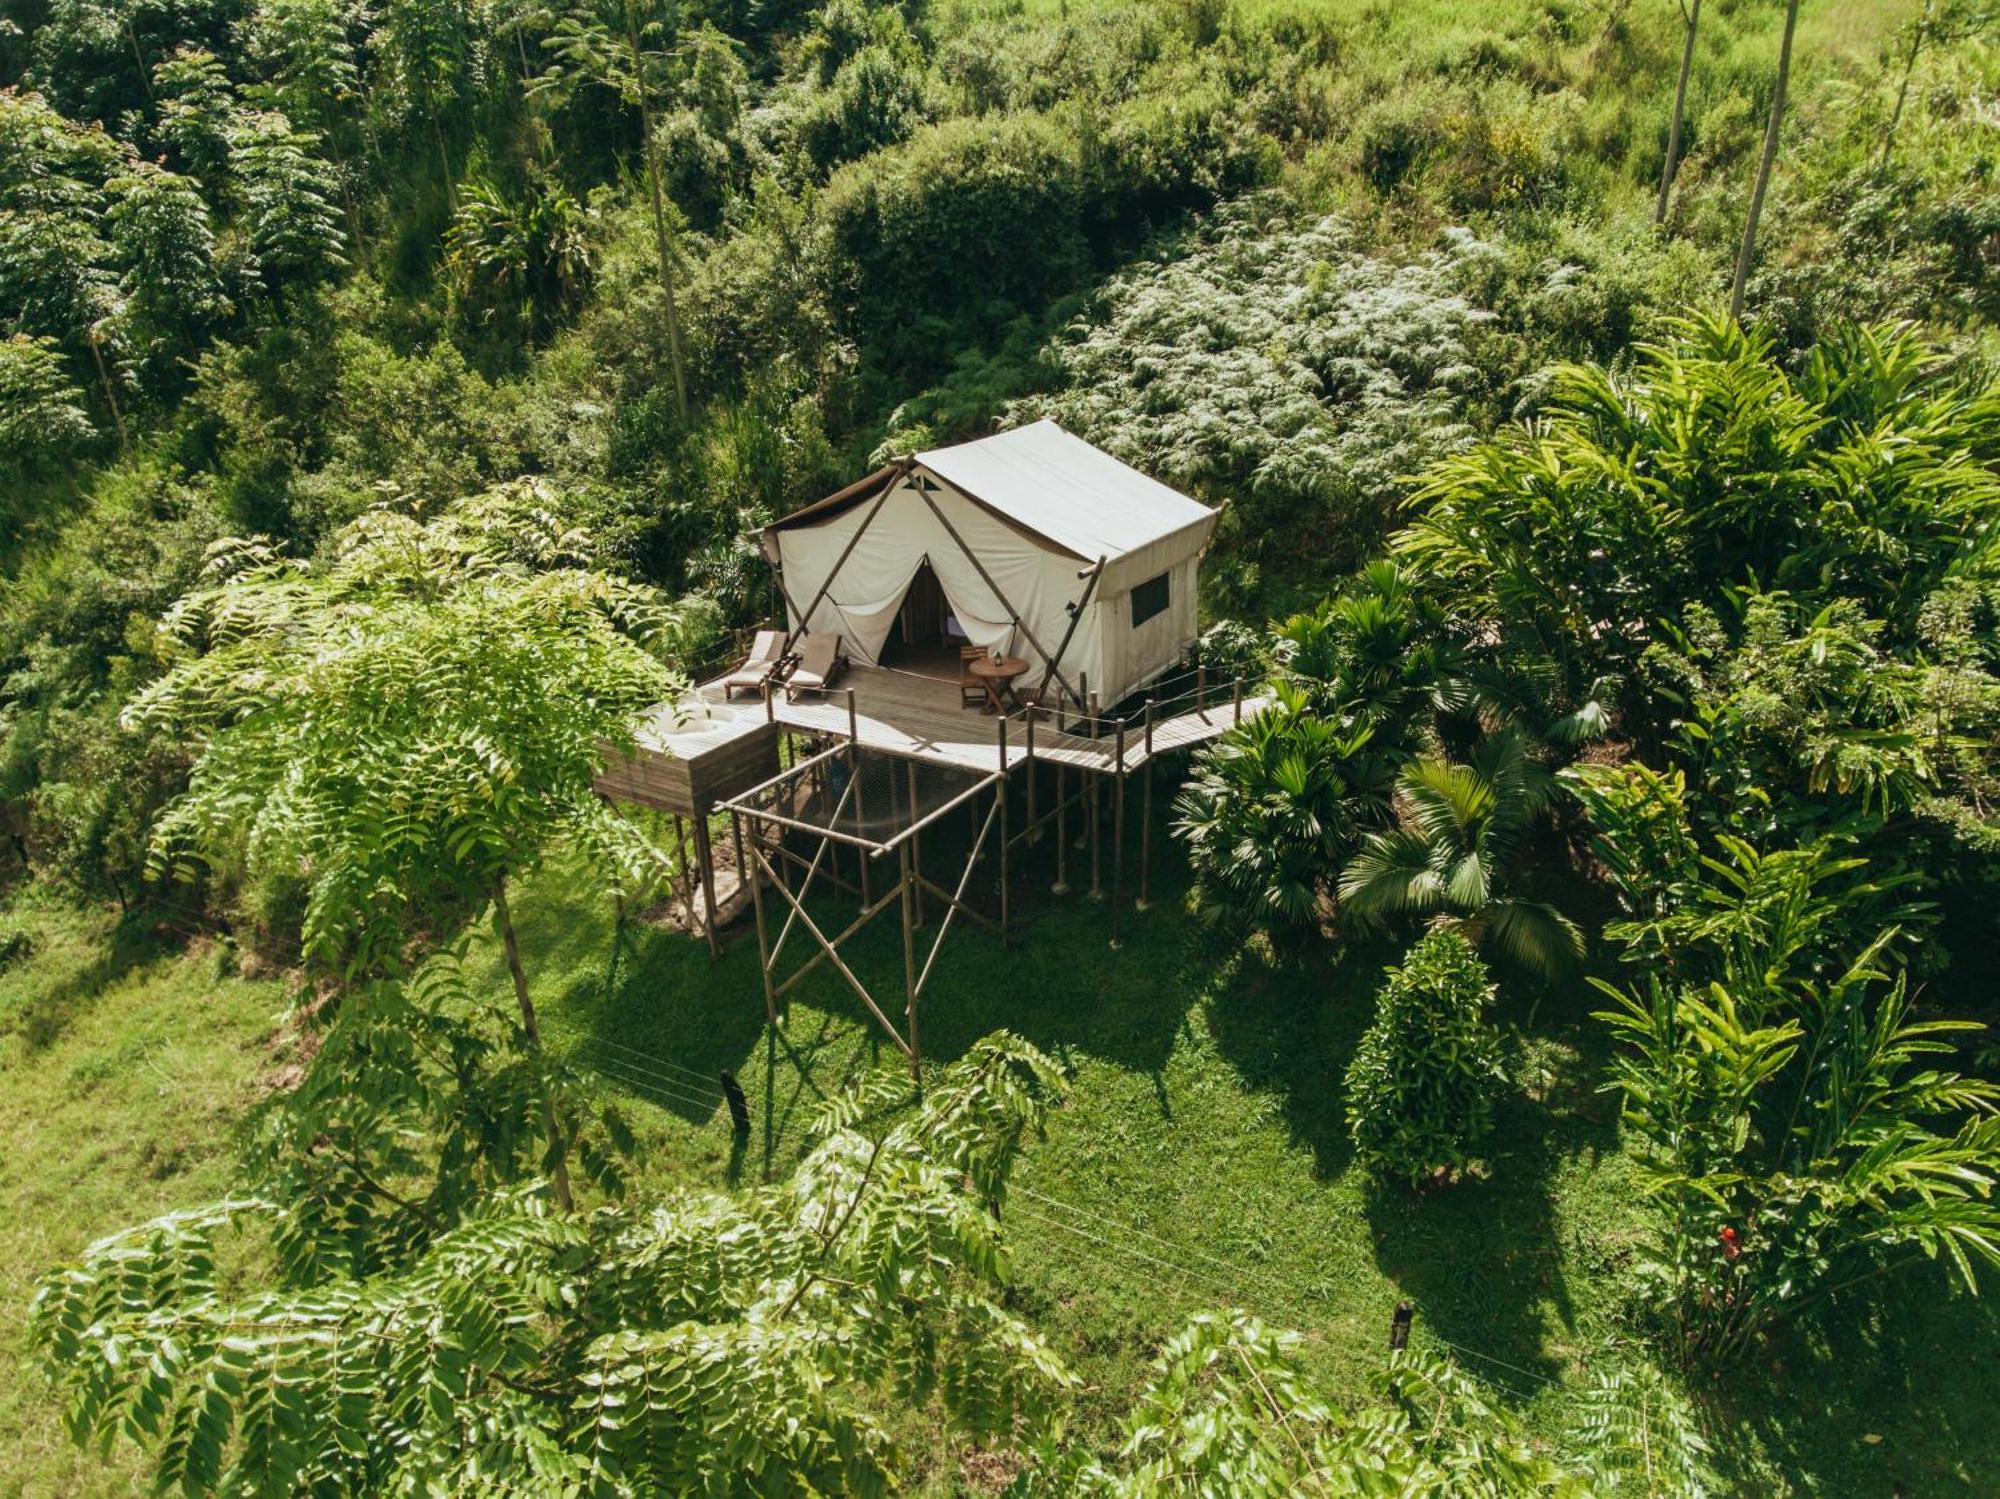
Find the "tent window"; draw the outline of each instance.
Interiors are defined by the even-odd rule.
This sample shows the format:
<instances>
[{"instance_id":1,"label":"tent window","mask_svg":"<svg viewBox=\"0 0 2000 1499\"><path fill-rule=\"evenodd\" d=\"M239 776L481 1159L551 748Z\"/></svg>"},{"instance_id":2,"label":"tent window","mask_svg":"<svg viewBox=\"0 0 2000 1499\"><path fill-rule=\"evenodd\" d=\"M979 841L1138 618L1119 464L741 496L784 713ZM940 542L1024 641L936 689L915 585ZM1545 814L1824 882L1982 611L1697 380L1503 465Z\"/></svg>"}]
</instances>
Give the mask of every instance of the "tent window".
<instances>
[{"instance_id":1,"label":"tent window","mask_svg":"<svg viewBox=\"0 0 2000 1499\"><path fill-rule=\"evenodd\" d=\"M1169 574L1165 572L1134 586L1131 591L1132 624L1135 629L1165 611L1169 603Z\"/></svg>"}]
</instances>

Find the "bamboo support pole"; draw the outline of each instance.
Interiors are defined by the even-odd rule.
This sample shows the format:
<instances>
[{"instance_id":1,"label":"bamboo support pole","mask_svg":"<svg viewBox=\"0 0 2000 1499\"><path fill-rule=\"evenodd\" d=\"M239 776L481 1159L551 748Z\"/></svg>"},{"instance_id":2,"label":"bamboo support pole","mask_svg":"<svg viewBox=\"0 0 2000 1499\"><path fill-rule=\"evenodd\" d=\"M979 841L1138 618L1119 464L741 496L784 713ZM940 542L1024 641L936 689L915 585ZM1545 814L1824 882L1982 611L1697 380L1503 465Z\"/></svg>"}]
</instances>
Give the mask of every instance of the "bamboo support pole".
<instances>
[{"instance_id":1,"label":"bamboo support pole","mask_svg":"<svg viewBox=\"0 0 2000 1499\"><path fill-rule=\"evenodd\" d=\"M862 784L858 730L858 711L855 690L851 687L846 690L846 701L849 731L849 767L855 794L855 812L858 829L865 825L866 813ZM861 895L864 906L871 903L870 859L864 851L859 855Z\"/></svg>"},{"instance_id":2,"label":"bamboo support pole","mask_svg":"<svg viewBox=\"0 0 2000 1499\"><path fill-rule=\"evenodd\" d=\"M1113 824L1111 916L1112 920L1111 946L1115 949L1121 945L1121 920L1125 809L1125 724L1121 718L1115 726L1115 779L1113 785Z\"/></svg>"},{"instance_id":3,"label":"bamboo support pole","mask_svg":"<svg viewBox=\"0 0 2000 1499\"><path fill-rule=\"evenodd\" d=\"M887 1030L900 1049L910 1054L911 1046L889 1021L868 991L837 951L836 944L830 941L809 915L800 908L789 891L774 883L772 887L786 903L794 909L837 970L841 973L868 1009ZM763 865L761 853L753 847L752 852L761 869Z\"/></svg>"},{"instance_id":4,"label":"bamboo support pole","mask_svg":"<svg viewBox=\"0 0 2000 1499\"><path fill-rule=\"evenodd\" d=\"M778 1023L762 889L761 857L756 854L754 843L757 833L752 828L752 857L758 867L739 867L739 877L750 883L768 1022L775 1031ZM739 851L743 846L739 814L731 813L736 826L735 837Z\"/></svg>"},{"instance_id":5,"label":"bamboo support pole","mask_svg":"<svg viewBox=\"0 0 2000 1499\"><path fill-rule=\"evenodd\" d=\"M998 751L1000 775L996 785L996 810L999 822L999 883L1000 935L1003 949L1008 945L1009 925L1009 858L1008 817L1007 812L1008 784L1007 739L1004 718L998 726ZM1027 765L1027 775L1032 783L1034 768L1031 758Z\"/></svg>"},{"instance_id":6,"label":"bamboo support pole","mask_svg":"<svg viewBox=\"0 0 2000 1499\"><path fill-rule=\"evenodd\" d=\"M905 1048L910 1058L913 1078L921 1079L917 1024L917 978L914 953L914 931L912 921L913 864L910 846L904 844L899 850L902 927L907 1002L906 1017L909 1038Z\"/></svg>"},{"instance_id":7,"label":"bamboo support pole","mask_svg":"<svg viewBox=\"0 0 2000 1499\"><path fill-rule=\"evenodd\" d=\"M1088 785L1088 801L1090 876L1089 898L1094 901L1102 899L1101 866L1101 775L1092 773ZM1092 740L1096 739L1099 726L1098 705L1094 692L1089 699L1089 715Z\"/></svg>"},{"instance_id":8,"label":"bamboo support pole","mask_svg":"<svg viewBox=\"0 0 2000 1499\"><path fill-rule=\"evenodd\" d=\"M828 958L828 948L836 949L857 932L896 899L897 893L892 891L883 895L871 906L863 907L853 921L830 941L828 947L816 951L796 970L776 986L775 993L781 1000Z\"/></svg>"},{"instance_id":9,"label":"bamboo support pole","mask_svg":"<svg viewBox=\"0 0 2000 1499\"><path fill-rule=\"evenodd\" d=\"M1068 841L1067 834L1067 766L1058 760L1056 768L1056 880L1051 888L1053 894L1060 896L1068 894L1067 869Z\"/></svg>"},{"instance_id":10,"label":"bamboo support pole","mask_svg":"<svg viewBox=\"0 0 2000 1499\"><path fill-rule=\"evenodd\" d=\"M1037 815L1037 770L1034 757L1035 708L1028 709L1025 722L1026 809L1027 829L1030 844L1040 842Z\"/></svg>"},{"instance_id":11,"label":"bamboo support pole","mask_svg":"<svg viewBox=\"0 0 2000 1499\"><path fill-rule=\"evenodd\" d=\"M936 936L916 980L915 993L920 998L927 984L955 916L962 914L993 931L1002 929L964 903L964 897L975 867L977 852L991 832L999 812L1000 802L996 799L979 828L955 892L947 893L920 875L915 876L918 887L929 885L945 903L946 911Z\"/></svg>"},{"instance_id":12,"label":"bamboo support pole","mask_svg":"<svg viewBox=\"0 0 2000 1499\"><path fill-rule=\"evenodd\" d=\"M718 959L722 954L718 933L718 911L714 879L713 853L708 826L708 818L706 812L698 813L694 819L694 846L699 868L704 907L704 927L711 959Z\"/></svg>"},{"instance_id":13,"label":"bamboo support pole","mask_svg":"<svg viewBox=\"0 0 2000 1499\"><path fill-rule=\"evenodd\" d=\"M921 873L921 846L918 822L918 784L917 762L911 759L907 764L906 780L909 815L912 827L909 843L913 867ZM925 922L921 887L913 889L914 910L916 925L920 930Z\"/></svg>"},{"instance_id":14,"label":"bamboo support pole","mask_svg":"<svg viewBox=\"0 0 2000 1499\"><path fill-rule=\"evenodd\" d=\"M1140 771L1142 780L1141 845L1138 896L1135 909L1143 912L1149 908L1152 812L1155 701L1149 697L1144 704L1143 737L1144 758Z\"/></svg>"}]
</instances>

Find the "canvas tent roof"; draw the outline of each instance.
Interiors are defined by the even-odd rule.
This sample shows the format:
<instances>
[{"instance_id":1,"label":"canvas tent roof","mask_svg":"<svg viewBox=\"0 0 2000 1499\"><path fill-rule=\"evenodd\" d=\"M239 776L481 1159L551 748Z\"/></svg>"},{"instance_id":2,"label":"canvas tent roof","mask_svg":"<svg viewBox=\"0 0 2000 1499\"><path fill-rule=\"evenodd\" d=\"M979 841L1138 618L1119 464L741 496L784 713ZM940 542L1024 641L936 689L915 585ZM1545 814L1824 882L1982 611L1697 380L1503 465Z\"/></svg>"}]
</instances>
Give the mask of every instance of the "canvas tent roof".
<instances>
[{"instance_id":1,"label":"canvas tent roof","mask_svg":"<svg viewBox=\"0 0 2000 1499\"><path fill-rule=\"evenodd\" d=\"M913 465L937 476L969 499L1083 562L1119 558L1186 530L1210 525L1216 512L1068 432L1050 419L981 439L919 453L905 464L892 464L847 489L772 523L771 531L819 523L871 497Z\"/></svg>"},{"instance_id":2,"label":"canvas tent roof","mask_svg":"<svg viewBox=\"0 0 2000 1499\"><path fill-rule=\"evenodd\" d=\"M1078 703L1087 679L1091 693L1110 703L1175 662L1196 632L1197 567L1217 514L1046 421L979 440L902 459L825 499L772 523L763 533L764 550L777 569L792 631L840 636L855 661L878 665L897 628L925 630L902 617L909 590L921 569L930 569L949 612L936 623L941 639L958 638L1029 662L1021 685L1033 686L1052 674Z\"/></svg>"}]
</instances>

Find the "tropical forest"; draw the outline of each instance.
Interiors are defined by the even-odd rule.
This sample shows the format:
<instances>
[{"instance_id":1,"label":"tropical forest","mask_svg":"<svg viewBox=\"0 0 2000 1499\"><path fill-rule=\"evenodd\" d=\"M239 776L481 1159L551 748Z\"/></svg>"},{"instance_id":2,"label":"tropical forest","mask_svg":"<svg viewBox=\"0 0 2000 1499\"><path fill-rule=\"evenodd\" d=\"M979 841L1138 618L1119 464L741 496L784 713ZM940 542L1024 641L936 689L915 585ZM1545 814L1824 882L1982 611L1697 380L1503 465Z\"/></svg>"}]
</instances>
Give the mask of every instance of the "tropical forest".
<instances>
[{"instance_id":1,"label":"tropical forest","mask_svg":"<svg viewBox=\"0 0 2000 1499\"><path fill-rule=\"evenodd\" d=\"M1980 1495L2000 1491L2000 8L1966 0L5 0L0 62L0 1493L23 1495ZM849 580L900 548L889 599Z\"/></svg>"}]
</instances>

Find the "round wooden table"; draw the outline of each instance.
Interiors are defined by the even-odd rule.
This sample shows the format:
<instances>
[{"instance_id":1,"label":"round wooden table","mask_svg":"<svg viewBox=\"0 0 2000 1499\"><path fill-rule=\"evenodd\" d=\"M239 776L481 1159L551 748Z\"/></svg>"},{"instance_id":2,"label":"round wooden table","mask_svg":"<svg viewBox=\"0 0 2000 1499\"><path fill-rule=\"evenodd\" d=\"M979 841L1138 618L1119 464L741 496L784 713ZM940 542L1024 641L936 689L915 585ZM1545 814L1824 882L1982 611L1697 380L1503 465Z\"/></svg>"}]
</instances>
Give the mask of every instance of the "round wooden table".
<instances>
[{"instance_id":1,"label":"round wooden table","mask_svg":"<svg viewBox=\"0 0 2000 1499\"><path fill-rule=\"evenodd\" d=\"M979 678L985 690L988 701L987 713L1003 714L1008 710L1004 695L1010 690L1012 681L1028 671L1028 661L1015 657L994 658L990 656L970 661L968 668L971 674Z\"/></svg>"}]
</instances>

